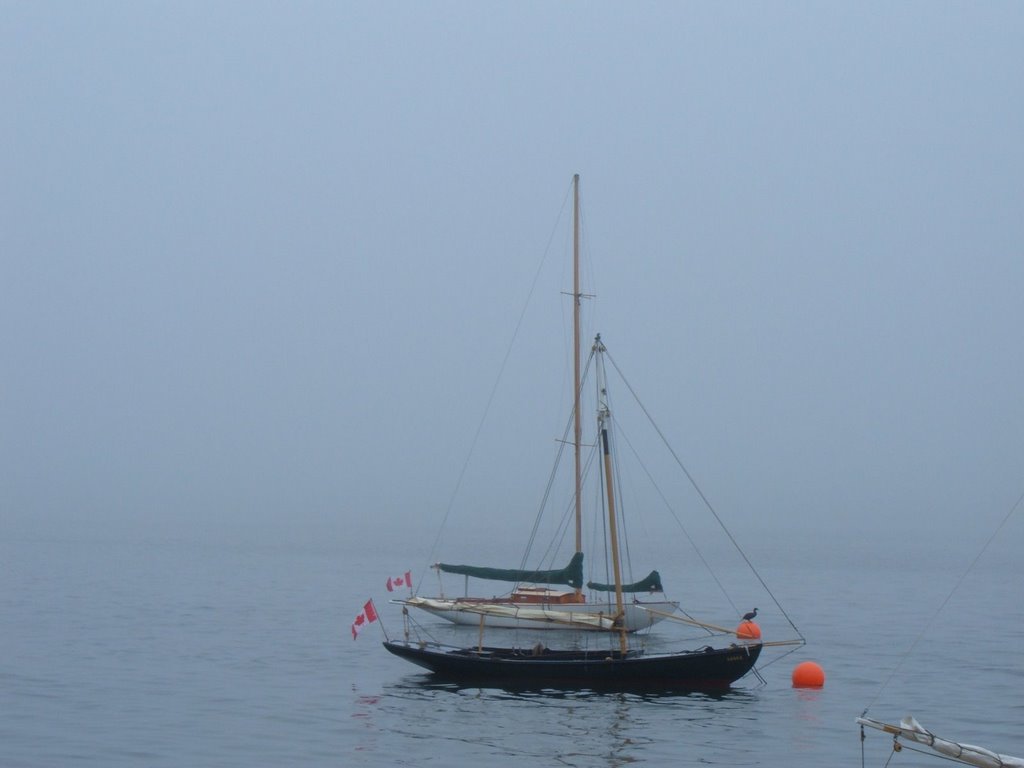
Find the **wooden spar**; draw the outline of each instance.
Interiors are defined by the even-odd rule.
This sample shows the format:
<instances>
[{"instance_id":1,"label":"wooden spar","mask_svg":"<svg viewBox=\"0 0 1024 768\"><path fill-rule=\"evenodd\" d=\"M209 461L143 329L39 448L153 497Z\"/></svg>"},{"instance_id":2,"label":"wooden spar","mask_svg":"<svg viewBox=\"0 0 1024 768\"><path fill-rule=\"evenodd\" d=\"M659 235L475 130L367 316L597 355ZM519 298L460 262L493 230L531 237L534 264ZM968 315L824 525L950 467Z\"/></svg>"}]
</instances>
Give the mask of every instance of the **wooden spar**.
<instances>
[{"instance_id":1,"label":"wooden spar","mask_svg":"<svg viewBox=\"0 0 1024 768\"><path fill-rule=\"evenodd\" d=\"M621 650L624 655L627 651L627 644L625 628L623 620L624 614L624 605L622 589L620 568L618 556L618 548L611 469L611 459L609 451L607 428L602 428L601 437L603 446L607 493L611 555L614 575L616 602L616 620L619 624Z\"/></svg>"},{"instance_id":2,"label":"wooden spar","mask_svg":"<svg viewBox=\"0 0 1024 768\"><path fill-rule=\"evenodd\" d=\"M603 364L600 354L605 350L599 334L595 340L594 348L598 353L598 366L600 394L601 401L598 414L600 437L602 443L608 511L609 537L616 598L616 621L619 627L620 647L623 656L627 653L628 648L624 618L625 614L618 546L612 468L609 442L606 422L610 415L606 400Z\"/></svg>"},{"instance_id":3,"label":"wooden spar","mask_svg":"<svg viewBox=\"0 0 1024 768\"><path fill-rule=\"evenodd\" d=\"M573 230L573 281L574 353L574 447L575 469L575 544L577 553L582 552L582 503L581 454L582 428L580 406L581 373L580 368L580 307L581 299L579 279L579 174L575 174L573 178L574 207ZM577 586L576 593L578 599L582 592L581 588Z\"/></svg>"},{"instance_id":4,"label":"wooden spar","mask_svg":"<svg viewBox=\"0 0 1024 768\"><path fill-rule=\"evenodd\" d=\"M690 618L666 612L648 608L646 609L648 613L659 616L666 619L726 634L733 634L735 631L728 628L705 622L698 621Z\"/></svg>"},{"instance_id":5,"label":"wooden spar","mask_svg":"<svg viewBox=\"0 0 1024 768\"><path fill-rule=\"evenodd\" d=\"M735 630L706 622L699 621L686 617L650 608L645 608L647 612L653 615L659 616L667 620L702 628L729 635L734 634ZM767 647L772 646L801 646L806 644L804 640L758 641L760 645Z\"/></svg>"}]
</instances>

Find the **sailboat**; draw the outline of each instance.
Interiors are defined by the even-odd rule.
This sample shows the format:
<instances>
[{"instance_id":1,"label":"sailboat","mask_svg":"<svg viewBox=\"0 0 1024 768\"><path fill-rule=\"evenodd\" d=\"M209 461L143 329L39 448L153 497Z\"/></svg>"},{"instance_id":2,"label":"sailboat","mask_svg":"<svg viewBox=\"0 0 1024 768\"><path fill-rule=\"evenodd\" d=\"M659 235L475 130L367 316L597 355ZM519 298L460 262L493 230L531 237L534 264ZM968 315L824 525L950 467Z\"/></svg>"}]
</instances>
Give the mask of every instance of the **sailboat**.
<instances>
[{"instance_id":1,"label":"sailboat","mask_svg":"<svg viewBox=\"0 0 1024 768\"><path fill-rule=\"evenodd\" d=\"M573 414L575 551L569 563L561 569L518 569L444 563L437 563L432 566L437 572L461 575L466 578L466 594L454 597L447 596L425 597L417 595L396 601L457 624L478 625L482 622L488 627L606 631L615 630L620 623L628 633L647 629L677 611L678 602L665 599L660 574L655 569L642 579L622 586L622 591L632 597L620 607L606 597L615 589L611 585L590 581L586 586L600 597L589 600L584 592L582 513L582 420L580 400L582 383L580 313L581 300L579 258L580 238L579 174L573 176L573 345L574 391ZM472 578L512 583L514 587L505 595L491 597L477 597L468 595L468 579Z\"/></svg>"},{"instance_id":2,"label":"sailboat","mask_svg":"<svg viewBox=\"0 0 1024 768\"><path fill-rule=\"evenodd\" d=\"M747 635L719 627L713 628L728 638L717 646L706 644L706 635L692 648L654 653L631 642L628 608L638 606L626 600L631 590L660 589L660 578L656 572L633 584L624 583L615 469L613 465L613 419L606 372L607 349L600 335L596 336L585 368L594 374L596 394L596 432L594 445L607 547L612 579L609 584L589 583L591 589L607 589L614 599L596 606L564 590L565 602L523 599L531 593L523 588L516 590L517 601L469 599L428 602L415 598L404 601L404 639L383 641L386 650L443 678L463 683L626 690L695 690L726 688L753 670L765 646L758 632ZM550 592L544 585L563 584L579 592L582 585L582 557L578 517L581 486L580 358L576 354L574 421L576 460L577 550L567 569L543 571L485 569L477 566L444 566L444 571L470 576L533 582L538 593ZM572 626L603 630L608 634L598 642L555 649L533 639L521 645L489 645L484 642L485 631L508 620L517 627ZM440 643L419 633L411 623L408 607L421 608L462 623L479 625L477 643L467 646ZM674 619L710 630L711 625L639 604L651 623L656 619ZM578 233L578 174L574 179L574 231ZM576 304L580 296L577 277L575 281ZM579 322L577 313L574 321L577 343ZM578 236L574 236L574 252L578 252Z\"/></svg>"},{"instance_id":3,"label":"sailboat","mask_svg":"<svg viewBox=\"0 0 1024 768\"><path fill-rule=\"evenodd\" d=\"M707 645L694 649L666 653L648 654L645 649L630 649L623 620L626 606L622 581L609 431L610 411L605 395L603 356L606 350L599 335L594 343L599 391L603 393L598 410L598 432L607 512L608 534L614 577L614 612L607 617L608 627L618 634L617 648L551 650L542 643L526 647L493 647L483 645L483 621L491 617L483 611L478 614L481 625L480 641L476 646L460 647L410 638L407 623L405 640L385 640L384 647L390 652L443 677L463 682L482 682L519 685L562 685L604 689L706 689L725 688L748 673L758 660L763 646L760 638L740 639L718 648Z\"/></svg>"}]
</instances>

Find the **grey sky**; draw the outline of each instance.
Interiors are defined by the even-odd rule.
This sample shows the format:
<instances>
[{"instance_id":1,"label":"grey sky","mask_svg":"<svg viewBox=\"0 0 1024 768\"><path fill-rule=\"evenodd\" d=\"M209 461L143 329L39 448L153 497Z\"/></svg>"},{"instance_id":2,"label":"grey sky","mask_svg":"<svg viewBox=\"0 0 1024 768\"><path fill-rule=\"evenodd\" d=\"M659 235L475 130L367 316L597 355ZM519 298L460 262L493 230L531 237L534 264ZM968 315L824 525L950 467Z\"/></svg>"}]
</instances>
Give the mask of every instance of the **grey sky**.
<instances>
[{"instance_id":1,"label":"grey sky","mask_svg":"<svg viewBox=\"0 0 1024 768\"><path fill-rule=\"evenodd\" d=\"M243 525L339 530L345 524L439 523L574 173L582 174L589 330L599 329L681 455L728 520L816 526L995 523L1024 489L1024 87L1024 5L1017 3L514 3L4 3L0 19L0 320L0 506L5 523L29 531L109 523L163 531ZM546 264L490 425L531 459L517 462L474 456L474 477L501 477L501 504L533 511L561 414L565 372L562 319L568 283L561 226Z\"/></svg>"}]
</instances>

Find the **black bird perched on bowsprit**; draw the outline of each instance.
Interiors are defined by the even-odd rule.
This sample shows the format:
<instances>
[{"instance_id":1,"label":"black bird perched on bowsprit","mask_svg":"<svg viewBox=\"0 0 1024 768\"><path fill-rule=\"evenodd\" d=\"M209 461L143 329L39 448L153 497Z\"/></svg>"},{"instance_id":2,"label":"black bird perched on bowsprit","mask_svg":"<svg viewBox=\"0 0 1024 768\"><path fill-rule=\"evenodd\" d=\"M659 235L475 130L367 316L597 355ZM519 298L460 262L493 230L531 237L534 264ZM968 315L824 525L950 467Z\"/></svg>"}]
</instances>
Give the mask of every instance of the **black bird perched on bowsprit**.
<instances>
[{"instance_id":1,"label":"black bird perched on bowsprit","mask_svg":"<svg viewBox=\"0 0 1024 768\"><path fill-rule=\"evenodd\" d=\"M752 621L756 617L758 609L755 607L752 611L745 614L742 618L743 621Z\"/></svg>"}]
</instances>

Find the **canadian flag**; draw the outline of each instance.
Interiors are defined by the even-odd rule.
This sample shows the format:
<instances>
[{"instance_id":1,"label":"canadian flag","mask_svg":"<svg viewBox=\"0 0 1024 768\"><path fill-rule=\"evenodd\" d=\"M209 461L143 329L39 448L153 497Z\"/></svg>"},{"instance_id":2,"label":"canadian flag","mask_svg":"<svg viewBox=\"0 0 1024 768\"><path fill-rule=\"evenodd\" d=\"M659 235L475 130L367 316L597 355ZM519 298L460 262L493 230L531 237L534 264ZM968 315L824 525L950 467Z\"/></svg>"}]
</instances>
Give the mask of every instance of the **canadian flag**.
<instances>
[{"instance_id":1,"label":"canadian flag","mask_svg":"<svg viewBox=\"0 0 1024 768\"><path fill-rule=\"evenodd\" d=\"M386 584L387 590L392 593L396 588L404 586L408 587L411 593L412 587L411 571L406 571L404 575L393 578L389 577Z\"/></svg>"},{"instance_id":2,"label":"canadian flag","mask_svg":"<svg viewBox=\"0 0 1024 768\"><path fill-rule=\"evenodd\" d=\"M356 639L360 630L367 624L371 623L377 620L378 616L373 603L372 599L365 603L363 610L356 617L351 627L352 637Z\"/></svg>"}]
</instances>

